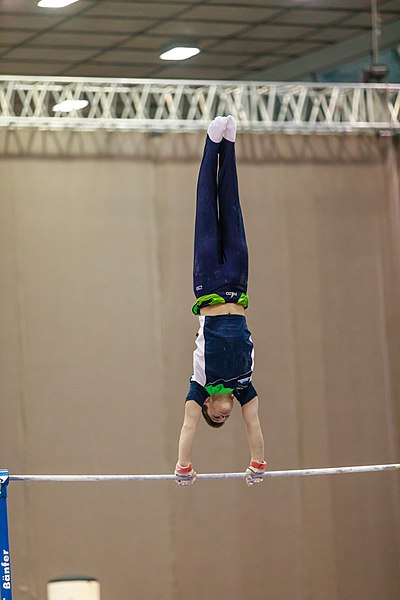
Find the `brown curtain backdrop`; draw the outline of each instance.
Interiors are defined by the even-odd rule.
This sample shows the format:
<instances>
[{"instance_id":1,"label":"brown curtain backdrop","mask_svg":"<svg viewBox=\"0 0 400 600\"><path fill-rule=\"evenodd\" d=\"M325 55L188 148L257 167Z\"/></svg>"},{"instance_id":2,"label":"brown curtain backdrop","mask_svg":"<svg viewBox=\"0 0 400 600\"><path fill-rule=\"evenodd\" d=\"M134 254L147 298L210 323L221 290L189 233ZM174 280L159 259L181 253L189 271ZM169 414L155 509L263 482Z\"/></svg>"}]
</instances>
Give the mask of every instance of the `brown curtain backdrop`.
<instances>
[{"instance_id":1,"label":"brown curtain backdrop","mask_svg":"<svg viewBox=\"0 0 400 600\"><path fill-rule=\"evenodd\" d=\"M1 466L13 473L169 473L174 468L198 320L189 312L192 302L191 277L195 189L204 136L199 134L163 135L96 133L2 132L0 138L0 327ZM399 462L400 332L400 219L398 149L391 138L270 136L241 134L237 143L239 180L250 253L249 322L256 348L255 385L259 394L269 468L281 469ZM10 532L15 600L45 598L46 581L57 576L81 574L99 578L103 599L224 600L349 600L397 600L400 596L400 477L397 472L313 478L271 479L251 490L241 481L200 481L188 490L169 483L9 484ZM232 418L220 432L200 424L192 461L199 472L245 470L249 455L238 406Z\"/></svg>"}]
</instances>

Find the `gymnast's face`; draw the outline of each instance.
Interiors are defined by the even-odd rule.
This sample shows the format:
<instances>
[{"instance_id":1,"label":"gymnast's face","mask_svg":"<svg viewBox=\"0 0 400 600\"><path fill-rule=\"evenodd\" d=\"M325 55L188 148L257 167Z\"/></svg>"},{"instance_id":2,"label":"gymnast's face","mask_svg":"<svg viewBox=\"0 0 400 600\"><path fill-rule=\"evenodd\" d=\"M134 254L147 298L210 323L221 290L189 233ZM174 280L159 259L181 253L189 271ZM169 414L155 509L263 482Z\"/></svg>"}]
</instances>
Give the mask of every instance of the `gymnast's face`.
<instances>
[{"instance_id":1,"label":"gymnast's face","mask_svg":"<svg viewBox=\"0 0 400 600\"><path fill-rule=\"evenodd\" d=\"M218 423L224 423L229 417L232 411L233 407L233 394L214 394L208 398L205 402L207 406L208 415L213 422Z\"/></svg>"}]
</instances>

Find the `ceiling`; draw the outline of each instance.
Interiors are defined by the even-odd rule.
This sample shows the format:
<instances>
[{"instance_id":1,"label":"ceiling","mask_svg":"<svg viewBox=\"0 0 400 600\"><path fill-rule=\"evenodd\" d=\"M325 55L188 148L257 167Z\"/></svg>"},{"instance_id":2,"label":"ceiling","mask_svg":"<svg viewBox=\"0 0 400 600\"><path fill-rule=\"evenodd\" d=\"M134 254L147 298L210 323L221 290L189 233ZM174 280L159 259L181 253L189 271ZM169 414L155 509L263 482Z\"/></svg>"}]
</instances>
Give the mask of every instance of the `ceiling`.
<instances>
[{"instance_id":1,"label":"ceiling","mask_svg":"<svg viewBox=\"0 0 400 600\"><path fill-rule=\"evenodd\" d=\"M371 45L369 0L203 0L154 0L148 1L82 0L63 9L44 9L37 7L37 0L0 0L0 74L9 75L61 76L236 80L240 79L301 80L368 55ZM379 7L382 23L381 48L394 47L400 43L400 0L379 0ZM201 49L200 54L183 62L164 62L159 57L160 51L177 42L192 43Z\"/></svg>"}]
</instances>

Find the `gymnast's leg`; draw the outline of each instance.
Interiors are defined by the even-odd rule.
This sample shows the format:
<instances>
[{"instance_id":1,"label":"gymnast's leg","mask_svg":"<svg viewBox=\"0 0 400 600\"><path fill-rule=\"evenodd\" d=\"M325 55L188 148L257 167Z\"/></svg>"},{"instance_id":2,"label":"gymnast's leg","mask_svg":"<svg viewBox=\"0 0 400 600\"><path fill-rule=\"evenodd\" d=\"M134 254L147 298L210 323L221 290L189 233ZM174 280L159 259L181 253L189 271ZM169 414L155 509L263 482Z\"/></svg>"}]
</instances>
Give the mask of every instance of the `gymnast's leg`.
<instances>
[{"instance_id":1,"label":"gymnast's leg","mask_svg":"<svg viewBox=\"0 0 400 600\"><path fill-rule=\"evenodd\" d=\"M219 268L221 261L221 238L219 229L217 176L219 147L226 127L226 117L216 117L209 127L202 160L198 177L197 189L194 249L193 283L195 298L208 294L213 293L218 286Z\"/></svg>"},{"instance_id":2,"label":"gymnast's leg","mask_svg":"<svg viewBox=\"0 0 400 600\"><path fill-rule=\"evenodd\" d=\"M218 177L219 221L222 255L226 274L229 278L232 288L243 293L247 293L248 271L248 252L242 212L240 203L239 194L235 152L236 123L230 115L227 119L227 126L225 135L220 147L220 157Z\"/></svg>"}]
</instances>

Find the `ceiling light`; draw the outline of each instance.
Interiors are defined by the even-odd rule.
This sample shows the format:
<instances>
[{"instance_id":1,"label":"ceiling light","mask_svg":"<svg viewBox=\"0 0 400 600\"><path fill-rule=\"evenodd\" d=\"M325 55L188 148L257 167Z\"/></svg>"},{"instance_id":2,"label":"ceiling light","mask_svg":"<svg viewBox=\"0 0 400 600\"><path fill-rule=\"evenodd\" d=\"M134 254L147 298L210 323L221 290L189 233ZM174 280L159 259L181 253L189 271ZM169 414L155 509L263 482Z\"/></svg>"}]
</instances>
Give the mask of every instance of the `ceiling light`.
<instances>
[{"instance_id":1,"label":"ceiling light","mask_svg":"<svg viewBox=\"0 0 400 600\"><path fill-rule=\"evenodd\" d=\"M65 7L73 3L79 1L77 0L41 0L38 2L38 6L44 8L60 8Z\"/></svg>"},{"instance_id":2,"label":"ceiling light","mask_svg":"<svg viewBox=\"0 0 400 600\"><path fill-rule=\"evenodd\" d=\"M79 110L84 108L90 103L86 100L66 100L58 104L53 107L53 111L56 112L70 112L75 110Z\"/></svg>"},{"instance_id":3,"label":"ceiling light","mask_svg":"<svg viewBox=\"0 0 400 600\"><path fill-rule=\"evenodd\" d=\"M196 55L201 51L195 47L181 46L177 46L161 54L160 57L163 60L170 60L175 61L184 60Z\"/></svg>"}]
</instances>

